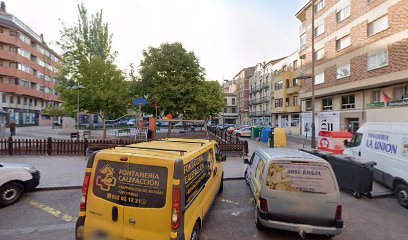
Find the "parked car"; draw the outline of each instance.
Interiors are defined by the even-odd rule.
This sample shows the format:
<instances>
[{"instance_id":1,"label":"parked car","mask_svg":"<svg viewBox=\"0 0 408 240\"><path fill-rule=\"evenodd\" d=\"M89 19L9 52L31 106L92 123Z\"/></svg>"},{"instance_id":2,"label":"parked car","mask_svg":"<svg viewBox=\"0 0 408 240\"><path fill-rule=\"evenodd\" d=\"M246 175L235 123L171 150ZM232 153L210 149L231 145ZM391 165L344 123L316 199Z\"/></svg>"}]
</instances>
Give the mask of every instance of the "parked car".
<instances>
[{"instance_id":1,"label":"parked car","mask_svg":"<svg viewBox=\"0 0 408 240\"><path fill-rule=\"evenodd\" d=\"M251 127L244 127L244 128L234 131L233 134L234 135L238 137L251 137Z\"/></svg>"},{"instance_id":2,"label":"parked car","mask_svg":"<svg viewBox=\"0 0 408 240\"><path fill-rule=\"evenodd\" d=\"M354 156L361 162L371 161L377 162L374 168L374 178L386 186L395 191L397 200L401 206L408 208L408 123L381 123L367 122L358 130L351 142L346 144L345 155Z\"/></svg>"},{"instance_id":3,"label":"parked car","mask_svg":"<svg viewBox=\"0 0 408 240\"><path fill-rule=\"evenodd\" d=\"M4 207L13 204L19 200L25 192L29 192L36 188L39 184L40 178L40 174L38 170L31 166L23 164L9 163L0 163L0 207Z\"/></svg>"},{"instance_id":4,"label":"parked car","mask_svg":"<svg viewBox=\"0 0 408 240\"><path fill-rule=\"evenodd\" d=\"M222 162L226 158L218 152L218 147L215 141L184 139L169 139L136 144L129 148L123 147L98 151L89 156L82 192L79 217L76 224L76 239L135 239L135 236L139 239L200 239L200 232L202 224L206 221L204 217L209 211L218 194L223 191L223 182L224 168ZM171 153L168 149L173 149Z\"/></svg>"},{"instance_id":5,"label":"parked car","mask_svg":"<svg viewBox=\"0 0 408 240\"><path fill-rule=\"evenodd\" d=\"M251 127L248 125L240 125L242 126L237 126L231 130L227 130L231 135L234 131L239 130L241 129Z\"/></svg>"},{"instance_id":6,"label":"parked car","mask_svg":"<svg viewBox=\"0 0 408 240\"><path fill-rule=\"evenodd\" d=\"M136 120L134 119L129 119L126 124L128 126L135 126L136 122Z\"/></svg>"},{"instance_id":7,"label":"parked car","mask_svg":"<svg viewBox=\"0 0 408 240\"><path fill-rule=\"evenodd\" d=\"M116 125L119 127L127 126L127 122L130 121L128 119L125 119L118 121Z\"/></svg>"},{"instance_id":8,"label":"parked car","mask_svg":"<svg viewBox=\"0 0 408 240\"><path fill-rule=\"evenodd\" d=\"M330 237L340 234L343 228L342 211L342 207L340 204L340 192L335 175L330 165L327 161L308 153L293 149L263 148L257 148L249 161L247 158L243 163L248 164L245 173L245 180L249 184L255 200L255 223L258 228L265 227L297 232L301 234L306 233L322 235Z\"/></svg>"}]
</instances>

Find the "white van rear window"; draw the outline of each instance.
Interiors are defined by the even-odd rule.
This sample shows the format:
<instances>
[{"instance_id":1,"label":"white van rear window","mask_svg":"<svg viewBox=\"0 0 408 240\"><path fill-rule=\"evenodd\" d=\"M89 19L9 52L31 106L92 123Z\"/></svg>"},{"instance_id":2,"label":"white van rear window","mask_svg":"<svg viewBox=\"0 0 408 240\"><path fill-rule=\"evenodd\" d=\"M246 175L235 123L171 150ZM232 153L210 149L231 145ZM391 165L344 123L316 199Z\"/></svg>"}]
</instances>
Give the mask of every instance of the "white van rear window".
<instances>
[{"instance_id":1,"label":"white van rear window","mask_svg":"<svg viewBox=\"0 0 408 240\"><path fill-rule=\"evenodd\" d=\"M103 160L99 160L96 168L93 187L93 192L96 196L116 204L134 207L147 208L161 208L165 206L166 200L166 195L168 171L166 167L140 165L138 164L131 164L119 162L115 162Z\"/></svg>"},{"instance_id":2,"label":"white van rear window","mask_svg":"<svg viewBox=\"0 0 408 240\"><path fill-rule=\"evenodd\" d=\"M326 194L334 193L336 190L332 174L329 168L325 166L299 163L278 163L276 164L272 164L269 166L268 175L266 180L266 184L270 189L278 191L299 192L306 192Z\"/></svg>"}]
</instances>

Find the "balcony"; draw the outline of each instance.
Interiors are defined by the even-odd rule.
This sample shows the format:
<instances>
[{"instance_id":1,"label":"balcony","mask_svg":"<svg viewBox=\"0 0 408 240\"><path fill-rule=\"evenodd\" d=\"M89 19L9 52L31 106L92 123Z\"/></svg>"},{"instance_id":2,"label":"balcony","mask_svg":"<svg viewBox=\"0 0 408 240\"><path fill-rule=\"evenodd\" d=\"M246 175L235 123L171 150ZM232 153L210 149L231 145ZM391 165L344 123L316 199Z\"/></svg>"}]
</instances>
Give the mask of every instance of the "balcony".
<instances>
[{"instance_id":1,"label":"balcony","mask_svg":"<svg viewBox=\"0 0 408 240\"><path fill-rule=\"evenodd\" d=\"M262 98L262 102L269 102L270 101L270 97L266 96L265 96L263 97Z\"/></svg>"},{"instance_id":2,"label":"balcony","mask_svg":"<svg viewBox=\"0 0 408 240\"><path fill-rule=\"evenodd\" d=\"M271 86L270 85L269 83L264 83L260 86L262 86L261 89L267 89Z\"/></svg>"},{"instance_id":3,"label":"balcony","mask_svg":"<svg viewBox=\"0 0 408 240\"><path fill-rule=\"evenodd\" d=\"M286 89L286 93L287 95L294 94L298 94L300 90L300 86L294 86L296 87L291 87Z\"/></svg>"},{"instance_id":4,"label":"balcony","mask_svg":"<svg viewBox=\"0 0 408 240\"><path fill-rule=\"evenodd\" d=\"M249 90L249 93L255 93L260 91L261 90L261 86L259 85L257 85L254 87L251 86Z\"/></svg>"},{"instance_id":5,"label":"balcony","mask_svg":"<svg viewBox=\"0 0 408 240\"><path fill-rule=\"evenodd\" d=\"M290 106L286 107L286 112L300 112L301 110L301 106Z\"/></svg>"},{"instance_id":6,"label":"balcony","mask_svg":"<svg viewBox=\"0 0 408 240\"><path fill-rule=\"evenodd\" d=\"M17 95L28 96L46 100L53 101L57 101L61 102L57 96L43 92L38 91L34 89L25 87L19 85L5 84L0 84L0 90L1 92L12 93Z\"/></svg>"}]
</instances>

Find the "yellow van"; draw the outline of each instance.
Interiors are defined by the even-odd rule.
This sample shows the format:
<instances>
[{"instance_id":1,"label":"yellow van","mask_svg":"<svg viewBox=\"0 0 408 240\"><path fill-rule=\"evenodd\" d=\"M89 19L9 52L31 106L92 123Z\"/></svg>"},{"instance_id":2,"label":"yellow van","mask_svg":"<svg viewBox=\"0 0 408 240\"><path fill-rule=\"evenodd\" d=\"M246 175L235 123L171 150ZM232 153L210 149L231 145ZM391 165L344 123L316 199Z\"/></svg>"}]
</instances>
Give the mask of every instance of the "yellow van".
<instances>
[{"instance_id":1,"label":"yellow van","mask_svg":"<svg viewBox=\"0 0 408 240\"><path fill-rule=\"evenodd\" d=\"M223 162L226 158L219 151L215 141L190 139L177 139L173 138L117 147L93 153L89 157L83 185L79 217L76 224L76 240L99 239L114 240L118 239L139 240L199 239L200 231L204 217L210 208L218 193L223 192Z\"/></svg>"}]
</instances>

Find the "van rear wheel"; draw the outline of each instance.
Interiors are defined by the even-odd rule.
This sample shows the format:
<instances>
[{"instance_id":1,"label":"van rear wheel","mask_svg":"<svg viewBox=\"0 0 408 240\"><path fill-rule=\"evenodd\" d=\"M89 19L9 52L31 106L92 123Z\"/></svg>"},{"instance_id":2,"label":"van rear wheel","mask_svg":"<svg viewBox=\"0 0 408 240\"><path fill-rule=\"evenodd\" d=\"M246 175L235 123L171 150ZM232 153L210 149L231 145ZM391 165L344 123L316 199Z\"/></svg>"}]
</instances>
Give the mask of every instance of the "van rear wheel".
<instances>
[{"instance_id":1,"label":"van rear wheel","mask_svg":"<svg viewBox=\"0 0 408 240\"><path fill-rule=\"evenodd\" d=\"M191 240L199 240L200 238L200 229L199 222L196 222L191 236Z\"/></svg>"},{"instance_id":2,"label":"van rear wheel","mask_svg":"<svg viewBox=\"0 0 408 240\"><path fill-rule=\"evenodd\" d=\"M396 187L396 197L400 205L406 208L408 208L408 186L404 184L398 184Z\"/></svg>"}]
</instances>

